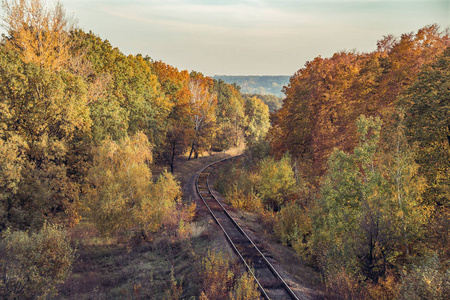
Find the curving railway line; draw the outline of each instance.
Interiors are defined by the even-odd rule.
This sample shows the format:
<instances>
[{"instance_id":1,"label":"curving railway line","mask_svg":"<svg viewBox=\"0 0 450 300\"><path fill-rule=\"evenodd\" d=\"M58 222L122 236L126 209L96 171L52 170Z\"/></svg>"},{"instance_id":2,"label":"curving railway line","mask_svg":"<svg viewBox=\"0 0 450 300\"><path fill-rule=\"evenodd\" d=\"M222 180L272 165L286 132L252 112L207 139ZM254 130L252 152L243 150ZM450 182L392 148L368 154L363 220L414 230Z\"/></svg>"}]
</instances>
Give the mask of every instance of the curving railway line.
<instances>
[{"instance_id":1,"label":"curving railway line","mask_svg":"<svg viewBox=\"0 0 450 300\"><path fill-rule=\"evenodd\" d=\"M209 179L210 175L214 169L232 158L227 158L211 164L202 169L197 175L195 183L197 192L211 214L213 218L222 230L235 253L237 254L249 273L253 276L259 288L262 297L266 299L299 299L267 259L263 253L231 216L213 194L209 185Z\"/></svg>"}]
</instances>

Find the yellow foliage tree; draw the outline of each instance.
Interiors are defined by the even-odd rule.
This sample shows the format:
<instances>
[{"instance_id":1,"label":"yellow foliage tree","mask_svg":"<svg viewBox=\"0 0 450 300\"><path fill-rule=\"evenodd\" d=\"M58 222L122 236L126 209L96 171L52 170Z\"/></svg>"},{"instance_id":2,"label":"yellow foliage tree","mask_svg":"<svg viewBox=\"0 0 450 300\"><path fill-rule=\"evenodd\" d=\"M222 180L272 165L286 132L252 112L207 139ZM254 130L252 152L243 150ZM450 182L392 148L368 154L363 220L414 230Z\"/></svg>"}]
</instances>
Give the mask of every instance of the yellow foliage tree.
<instances>
[{"instance_id":1,"label":"yellow foliage tree","mask_svg":"<svg viewBox=\"0 0 450 300\"><path fill-rule=\"evenodd\" d=\"M2 0L2 6L4 13L2 17L4 23L3 26L7 30L8 34L6 45L21 54L23 61L27 63L32 62L42 67L46 67L53 70L57 70L61 69L70 57L69 50L69 33L74 27L74 23L71 19L67 17L62 4L58 1L54 7L47 6L43 0Z\"/></svg>"},{"instance_id":2,"label":"yellow foliage tree","mask_svg":"<svg viewBox=\"0 0 450 300\"><path fill-rule=\"evenodd\" d=\"M195 133L190 152L189 160L194 152L194 158L197 158L199 150L209 149L214 135L215 126L216 119L215 110L217 103L217 95L209 91L213 85L212 79L208 77L204 77L202 73L191 73L191 79L189 83L189 89L191 93L190 105L191 109L190 117L194 125L194 129Z\"/></svg>"},{"instance_id":3,"label":"yellow foliage tree","mask_svg":"<svg viewBox=\"0 0 450 300\"><path fill-rule=\"evenodd\" d=\"M145 240L147 232L156 230L161 226L164 214L174 206L180 195L180 188L171 174L163 173L155 183L153 183L151 171L148 165L152 160L151 147L145 134L140 132L133 136L125 138L118 142L106 140L98 147L94 156L94 165L89 172L88 179L90 186L87 196L93 220L100 231L104 234L112 234L119 231L135 230L141 233Z\"/></svg>"}]
</instances>

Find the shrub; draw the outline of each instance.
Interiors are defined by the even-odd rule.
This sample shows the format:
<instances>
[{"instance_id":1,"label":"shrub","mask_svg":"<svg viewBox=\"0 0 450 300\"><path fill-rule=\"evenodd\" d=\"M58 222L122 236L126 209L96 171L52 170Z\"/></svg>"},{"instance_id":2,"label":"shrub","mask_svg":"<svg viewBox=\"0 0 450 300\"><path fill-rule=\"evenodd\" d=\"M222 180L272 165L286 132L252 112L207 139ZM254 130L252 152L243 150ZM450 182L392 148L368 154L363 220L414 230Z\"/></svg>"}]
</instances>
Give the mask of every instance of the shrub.
<instances>
[{"instance_id":1,"label":"shrub","mask_svg":"<svg viewBox=\"0 0 450 300\"><path fill-rule=\"evenodd\" d=\"M276 211L295 193L296 187L296 180L291 165L291 160L289 155L284 155L278 162L272 158L264 158L259 164L259 180L257 184L258 194L267 208Z\"/></svg>"},{"instance_id":2,"label":"shrub","mask_svg":"<svg viewBox=\"0 0 450 300\"><path fill-rule=\"evenodd\" d=\"M225 253L220 252L208 251L207 255L202 262L202 290L200 299L208 299L212 300L215 299L219 300L227 298L230 290L233 288L239 269L236 263L231 260L230 256Z\"/></svg>"},{"instance_id":3,"label":"shrub","mask_svg":"<svg viewBox=\"0 0 450 300\"><path fill-rule=\"evenodd\" d=\"M202 280L202 290L200 296L200 300L214 300L231 299L235 300L252 299L259 299L260 295L256 283L250 275L246 272L242 272L236 262L232 260L230 256L226 253L220 252L208 251L207 256L203 259L202 264L201 278Z\"/></svg>"},{"instance_id":4,"label":"shrub","mask_svg":"<svg viewBox=\"0 0 450 300\"><path fill-rule=\"evenodd\" d=\"M304 210L298 204L294 203L290 203L281 208L280 213L277 213L275 220L274 231L283 244L288 245L292 245L295 243L301 243L306 235L308 235L311 231L311 221Z\"/></svg>"},{"instance_id":5,"label":"shrub","mask_svg":"<svg viewBox=\"0 0 450 300\"><path fill-rule=\"evenodd\" d=\"M74 251L70 246L68 239L65 236L63 231L54 226L45 225L39 232L30 234L23 231L12 232L9 229L4 232L0 245L0 268L1 272L0 287L0 297L5 299L44 298L48 295L55 295L57 292L56 285L61 284L68 276L75 258Z\"/></svg>"},{"instance_id":6,"label":"shrub","mask_svg":"<svg viewBox=\"0 0 450 300\"><path fill-rule=\"evenodd\" d=\"M400 299L450 299L450 272L448 268L445 272L441 272L439 259L437 255L434 255L427 259L426 259L417 265L412 265L410 272L404 272L401 279L401 283L399 289L400 295Z\"/></svg>"},{"instance_id":7,"label":"shrub","mask_svg":"<svg viewBox=\"0 0 450 300\"><path fill-rule=\"evenodd\" d=\"M258 289L258 287L255 281L252 276L246 272L240 276L236 282L232 292L230 292L230 299L236 300L259 299L260 299L260 295L261 295Z\"/></svg>"}]
</instances>

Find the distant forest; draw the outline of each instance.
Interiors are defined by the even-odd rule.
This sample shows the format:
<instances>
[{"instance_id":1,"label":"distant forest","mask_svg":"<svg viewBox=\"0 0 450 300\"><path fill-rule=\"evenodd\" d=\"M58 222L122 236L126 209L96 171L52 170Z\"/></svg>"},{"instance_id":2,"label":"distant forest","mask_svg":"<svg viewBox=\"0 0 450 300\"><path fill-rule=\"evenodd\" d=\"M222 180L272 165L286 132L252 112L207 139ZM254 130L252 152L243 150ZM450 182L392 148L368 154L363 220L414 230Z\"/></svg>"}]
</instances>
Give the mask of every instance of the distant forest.
<instances>
[{"instance_id":1,"label":"distant forest","mask_svg":"<svg viewBox=\"0 0 450 300\"><path fill-rule=\"evenodd\" d=\"M212 78L216 80L222 79L226 83L231 84L235 83L242 88L240 92L250 94L259 94L263 95L272 94L278 97L284 97L284 94L282 92L283 87L289 83L290 76L240 76L218 75L214 75Z\"/></svg>"}]
</instances>

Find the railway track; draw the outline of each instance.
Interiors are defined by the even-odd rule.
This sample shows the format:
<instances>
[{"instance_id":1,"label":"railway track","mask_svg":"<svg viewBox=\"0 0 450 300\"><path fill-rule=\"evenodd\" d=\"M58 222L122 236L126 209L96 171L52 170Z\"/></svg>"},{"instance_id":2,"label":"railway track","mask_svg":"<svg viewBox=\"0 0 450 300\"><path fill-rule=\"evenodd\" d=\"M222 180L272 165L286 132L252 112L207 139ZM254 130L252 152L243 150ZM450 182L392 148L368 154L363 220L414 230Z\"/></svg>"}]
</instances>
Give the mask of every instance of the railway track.
<instances>
[{"instance_id":1,"label":"railway track","mask_svg":"<svg viewBox=\"0 0 450 300\"><path fill-rule=\"evenodd\" d=\"M222 230L231 246L236 253L247 270L254 278L259 288L262 297L266 299L298 299L298 298L268 260L263 253L231 216L220 202L216 198L213 194L209 185L209 179L210 175L215 168L229 160L229 158L211 164L207 166L198 173L195 184L197 192L211 214L213 218Z\"/></svg>"}]
</instances>

